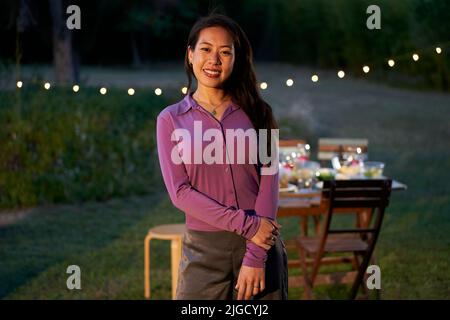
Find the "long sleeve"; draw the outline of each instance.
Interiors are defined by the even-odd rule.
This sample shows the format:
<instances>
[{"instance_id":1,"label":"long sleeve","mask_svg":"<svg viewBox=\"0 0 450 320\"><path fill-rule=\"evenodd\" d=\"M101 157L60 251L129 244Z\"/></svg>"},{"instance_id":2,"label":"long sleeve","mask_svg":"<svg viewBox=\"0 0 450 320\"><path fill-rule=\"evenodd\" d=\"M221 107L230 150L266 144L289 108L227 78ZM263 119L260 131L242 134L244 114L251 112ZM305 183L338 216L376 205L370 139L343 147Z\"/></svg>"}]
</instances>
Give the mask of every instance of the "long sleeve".
<instances>
[{"instance_id":1,"label":"long sleeve","mask_svg":"<svg viewBox=\"0 0 450 320\"><path fill-rule=\"evenodd\" d=\"M276 220L276 215L278 208L278 197L279 189L278 172L273 175L263 175L261 176L259 193L258 194L255 205L255 211L258 216L265 217L272 220ZM267 251L249 240L247 240L246 251L243 262L243 265L260 268L265 266L265 262L267 259Z\"/></svg>"},{"instance_id":2,"label":"long sleeve","mask_svg":"<svg viewBox=\"0 0 450 320\"><path fill-rule=\"evenodd\" d=\"M259 227L260 220L258 216L247 214L244 210L236 208L232 206L225 206L203 193L198 191L191 184L184 163L178 164L174 163L171 158L172 149L176 146L176 142L171 140L172 133L174 129L173 124L167 119L160 115L157 119L157 146L159 161L164 182L172 202L175 206L187 215L191 215L197 219L201 220L214 227L224 230L236 233L247 239L251 239L257 231Z\"/></svg>"}]
</instances>

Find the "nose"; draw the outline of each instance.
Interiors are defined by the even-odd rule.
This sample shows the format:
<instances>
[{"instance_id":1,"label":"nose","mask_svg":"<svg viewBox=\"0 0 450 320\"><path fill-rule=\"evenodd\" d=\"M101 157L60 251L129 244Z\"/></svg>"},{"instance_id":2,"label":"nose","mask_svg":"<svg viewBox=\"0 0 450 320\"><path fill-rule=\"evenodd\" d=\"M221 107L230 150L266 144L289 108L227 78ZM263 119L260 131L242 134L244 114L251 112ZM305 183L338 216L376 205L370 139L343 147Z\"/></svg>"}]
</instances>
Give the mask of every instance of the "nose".
<instances>
[{"instance_id":1,"label":"nose","mask_svg":"<svg viewBox=\"0 0 450 320\"><path fill-rule=\"evenodd\" d=\"M220 55L219 52L212 52L210 58L214 63L214 64L219 65L221 65Z\"/></svg>"}]
</instances>

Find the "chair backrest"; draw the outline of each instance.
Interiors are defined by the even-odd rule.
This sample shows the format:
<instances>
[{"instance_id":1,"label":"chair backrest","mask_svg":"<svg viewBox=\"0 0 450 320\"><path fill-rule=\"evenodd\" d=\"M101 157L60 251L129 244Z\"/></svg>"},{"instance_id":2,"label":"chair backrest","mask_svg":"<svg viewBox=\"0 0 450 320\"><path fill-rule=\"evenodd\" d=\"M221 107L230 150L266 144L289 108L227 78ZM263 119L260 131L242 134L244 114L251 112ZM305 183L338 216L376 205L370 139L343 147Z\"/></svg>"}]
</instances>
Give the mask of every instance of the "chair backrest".
<instances>
[{"instance_id":1,"label":"chair backrest","mask_svg":"<svg viewBox=\"0 0 450 320\"><path fill-rule=\"evenodd\" d=\"M306 144L307 143L303 140L299 139L280 139L279 142L279 146L280 152L285 151L285 152L290 151L294 151Z\"/></svg>"},{"instance_id":2,"label":"chair backrest","mask_svg":"<svg viewBox=\"0 0 450 320\"><path fill-rule=\"evenodd\" d=\"M365 179L361 180L338 180L324 181L322 193L322 201L327 202L328 208L324 228L325 237L328 233L359 233L361 234L372 233L376 238L380 230L384 214L385 208L389 205L389 201L392 183L391 179ZM367 226L366 228L342 229L331 230L330 228L332 215L336 208L346 208L360 211L364 209L370 210L373 214L377 213L373 226Z\"/></svg>"},{"instance_id":3,"label":"chair backrest","mask_svg":"<svg viewBox=\"0 0 450 320\"><path fill-rule=\"evenodd\" d=\"M318 154L317 156L318 160L331 160L335 156L341 153L355 153L359 152L365 159L368 153L368 139L339 138L320 138L318 144Z\"/></svg>"},{"instance_id":4,"label":"chair backrest","mask_svg":"<svg viewBox=\"0 0 450 320\"><path fill-rule=\"evenodd\" d=\"M388 179L363 179L359 180L353 179L351 180L336 180L324 181L322 192L322 197L329 201L330 206L344 208L366 208L387 207L389 203L389 199L392 185L392 180Z\"/></svg>"},{"instance_id":5,"label":"chair backrest","mask_svg":"<svg viewBox=\"0 0 450 320\"><path fill-rule=\"evenodd\" d=\"M306 141L299 139L279 139L279 152L280 158L279 158L281 165L289 165L293 167L296 160L303 158L309 158L309 149L310 148L306 149Z\"/></svg>"}]
</instances>

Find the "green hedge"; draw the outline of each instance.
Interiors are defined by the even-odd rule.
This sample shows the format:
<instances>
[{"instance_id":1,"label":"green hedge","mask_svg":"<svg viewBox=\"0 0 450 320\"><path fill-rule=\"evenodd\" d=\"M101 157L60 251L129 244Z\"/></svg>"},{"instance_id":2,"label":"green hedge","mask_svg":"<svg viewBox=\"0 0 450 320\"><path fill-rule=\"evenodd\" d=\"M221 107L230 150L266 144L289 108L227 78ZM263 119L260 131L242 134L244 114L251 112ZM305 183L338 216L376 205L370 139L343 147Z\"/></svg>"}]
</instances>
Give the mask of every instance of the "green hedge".
<instances>
[{"instance_id":1,"label":"green hedge","mask_svg":"<svg viewBox=\"0 0 450 320\"><path fill-rule=\"evenodd\" d=\"M40 88L30 88L14 92L0 92L0 208L11 208L32 206L40 204L63 202L79 202L89 200L104 200L111 197L147 193L152 190L158 173L155 146L155 119L160 110L167 105L166 99L154 95L151 91L130 96L123 90L109 90L107 95L101 96L97 90L85 89L76 94L67 89L53 89L46 91Z\"/></svg>"}]
</instances>

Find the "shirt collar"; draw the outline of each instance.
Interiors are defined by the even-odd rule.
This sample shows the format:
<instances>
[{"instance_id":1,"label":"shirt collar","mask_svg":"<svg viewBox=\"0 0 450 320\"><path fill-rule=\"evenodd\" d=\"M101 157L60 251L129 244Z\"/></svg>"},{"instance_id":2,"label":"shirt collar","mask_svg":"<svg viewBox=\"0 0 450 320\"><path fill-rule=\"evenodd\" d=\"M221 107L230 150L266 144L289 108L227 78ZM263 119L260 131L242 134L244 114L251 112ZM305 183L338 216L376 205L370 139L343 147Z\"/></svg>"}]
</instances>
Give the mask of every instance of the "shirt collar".
<instances>
[{"instance_id":1,"label":"shirt collar","mask_svg":"<svg viewBox=\"0 0 450 320\"><path fill-rule=\"evenodd\" d=\"M193 98L192 96L193 92L189 92L180 103L178 107L177 114L177 115L181 115L187 112L192 108L197 109L201 108L198 104ZM241 107L234 102L231 102L230 107L231 105L231 110L233 111L240 108Z\"/></svg>"}]
</instances>

